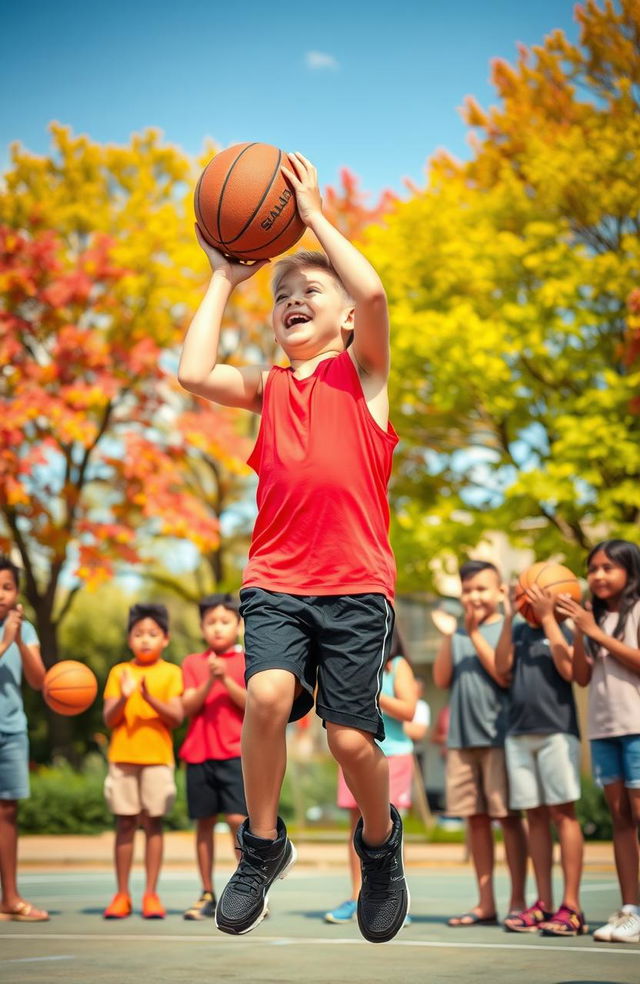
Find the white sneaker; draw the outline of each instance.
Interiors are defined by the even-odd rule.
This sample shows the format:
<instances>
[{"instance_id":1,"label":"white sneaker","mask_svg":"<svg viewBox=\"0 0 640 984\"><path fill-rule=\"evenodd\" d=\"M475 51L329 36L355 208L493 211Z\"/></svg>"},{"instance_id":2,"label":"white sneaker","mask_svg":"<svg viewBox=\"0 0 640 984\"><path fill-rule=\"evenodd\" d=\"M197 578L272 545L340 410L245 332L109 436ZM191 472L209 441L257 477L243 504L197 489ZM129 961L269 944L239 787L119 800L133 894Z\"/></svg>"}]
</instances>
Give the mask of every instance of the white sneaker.
<instances>
[{"instance_id":1,"label":"white sneaker","mask_svg":"<svg viewBox=\"0 0 640 984\"><path fill-rule=\"evenodd\" d=\"M612 934L617 927L626 919L627 914L619 910L611 915L606 923L594 931L593 936L594 940L602 942L612 942Z\"/></svg>"},{"instance_id":2,"label":"white sneaker","mask_svg":"<svg viewBox=\"0 0 640 984\"><path fill-rule=\"evenodd\" d=\"M625 943L640 943L640 915L633 913L625 913L623 918L614 929L611 936L612 942Z\"/></svg>"}]
</instances>

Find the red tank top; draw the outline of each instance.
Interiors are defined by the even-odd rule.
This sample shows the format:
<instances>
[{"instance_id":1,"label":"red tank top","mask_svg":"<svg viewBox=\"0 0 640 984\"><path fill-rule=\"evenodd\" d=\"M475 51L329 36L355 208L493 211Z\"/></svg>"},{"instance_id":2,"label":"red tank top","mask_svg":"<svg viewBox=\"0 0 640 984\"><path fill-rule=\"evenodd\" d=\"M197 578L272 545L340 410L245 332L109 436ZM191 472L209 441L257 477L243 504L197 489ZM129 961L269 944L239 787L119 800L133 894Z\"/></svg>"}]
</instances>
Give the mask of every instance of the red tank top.
<instances>
[{"instance_id":1,"label":"red tank top","mask_svg":"<svg viewBox=\"0 0 640 984\"><path fill-rule=\"evenodd\" d=\"M297 380L290 368L272 367L265 384L261 424L256 443L248 462L258 476L257 503L259 508L242 585L298 595L381 593L393 600L396 572L395 563L389 542L389 511L387 488L397 436L390 423L385 431L375 422L367 406L355 366L347 351L319 363L311 377Z\"/></svg>"}]
</instances>

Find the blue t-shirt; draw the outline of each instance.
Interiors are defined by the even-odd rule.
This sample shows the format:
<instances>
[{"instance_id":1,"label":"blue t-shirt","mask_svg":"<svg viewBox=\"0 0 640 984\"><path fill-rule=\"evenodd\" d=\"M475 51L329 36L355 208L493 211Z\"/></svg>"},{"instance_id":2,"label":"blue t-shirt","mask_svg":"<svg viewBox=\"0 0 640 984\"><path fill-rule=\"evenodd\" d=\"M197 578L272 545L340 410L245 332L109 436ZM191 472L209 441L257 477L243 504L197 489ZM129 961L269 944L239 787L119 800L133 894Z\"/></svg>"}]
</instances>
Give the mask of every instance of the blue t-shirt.
<instances>
[{"instance_id":1,"label":"blue t-shirt","mask_svg":"<svg viewBox=\"0 0 640 984\"><path fill-rule=\"evenodd\" d=\"M379 745L386 757L413 754L413 741L405 734L402 721L382 712L383 721L385 730L385 739ZM394 688L399 658L392 660L391 671L383 673L381 693L391 697L395 696Z\"/></svg>"},{"instance_id":2,"label":"blue t-shirt","mask_svg":"<svg viewBox=\"0 0 640 984\"><path fill-rule=\"evenodd\" d=\"M22 660L18 646L14 641L0 658L0 732L7 734L13 734L27 731L27 719L24 712L21 689L22 675ZM39 645L39 641L34 627L28 621L22 621L21 634L23 642L27 645ZM4 630L4 620L0 624L0 639Z\"/></svg>"},{"instance_id":3,"label":"blue t-shirt","mask_svg":"<svg viewBox=\"0 0 640 984\"><path fill-rule=\"evenodd\" d=\"M509 696L507 690L499 686L484 668L466 631L459 629L452 638L452 654L453 672L450 694L450 719L447 742L448 748L503 747L507 723ZM503 619L499 618L494 622L480 625L479 630L490 646L495 650L502 629Z\"/></svg>"}]
</instances>

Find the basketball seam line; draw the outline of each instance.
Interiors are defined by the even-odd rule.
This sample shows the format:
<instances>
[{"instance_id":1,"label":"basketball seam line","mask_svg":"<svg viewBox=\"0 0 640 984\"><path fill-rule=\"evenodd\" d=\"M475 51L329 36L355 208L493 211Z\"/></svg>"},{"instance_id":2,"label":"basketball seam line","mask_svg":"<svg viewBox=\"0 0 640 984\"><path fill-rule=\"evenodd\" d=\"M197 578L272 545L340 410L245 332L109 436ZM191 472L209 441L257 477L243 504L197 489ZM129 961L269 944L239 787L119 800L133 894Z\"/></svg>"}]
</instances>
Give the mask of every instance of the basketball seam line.
<instances>
[{"instance_id":1,"label":"basketball seam line","mask_svg":"<svg viewBox=\"0 0 640 984\"><path fill-rule=\"evenodd\" d=\"M227 185L235 168L242 157L246 153L253 147L257 146L257 142L252 142L245 147L236 157L228 171L223 182L220 192L216 217L218 232L217 240L223 245L226 245L226 241L222 238L221 219L221 213L224 194Z\"/></svg>"},{"instance_id":2,"label":"basketball seam line","mask_svg":"<svg viewBox=\"0 0 640 984\"><path fill-rule=\"evenodd\" d=\"M246 222L244 226L233 239L227 240L220 239L227 246L231 245L239 239L249 227L252 223L262 206L273 185L281 166L282 156L282 152L278 149L278 159L272 177L254 211ZM220 207L222 203L224 186L220 198ZM242 250L242 252L254 252L257 250ZM231 170L235 167L236 160ZM220 233L221 228L219 224Z\"/></svg>"},{"instance_id":3,"label":"basketball seam line","mask_svg":"<svg viewBox=\"0 0 640 984\"><path fill-rule=\"evenodd\" d=\"M210 229L205 219L205 215L201 205L200 199L202 182L204 175L204 171L203 171L198 181L195 196L197 200L196 215L197 223L203 232L207 234L214 242L209 245L219 245L219 240Z\"/></svg>"}]
</instances>

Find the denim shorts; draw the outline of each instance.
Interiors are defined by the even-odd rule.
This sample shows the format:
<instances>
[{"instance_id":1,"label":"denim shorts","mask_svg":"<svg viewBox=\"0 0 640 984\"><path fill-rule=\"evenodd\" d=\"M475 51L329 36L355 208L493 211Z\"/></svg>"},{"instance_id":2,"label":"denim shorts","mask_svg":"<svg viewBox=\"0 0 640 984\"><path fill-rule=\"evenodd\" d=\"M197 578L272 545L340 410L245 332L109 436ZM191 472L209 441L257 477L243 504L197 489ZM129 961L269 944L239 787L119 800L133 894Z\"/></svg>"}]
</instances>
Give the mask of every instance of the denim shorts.
<instances>
[{"instance_id":1,"label":"denim shorts","mask_svg":"<svg viewBox=\"0 0 640 984\"><path fill-rule=\"evenodd\" d=\"M15 800L28 798L30 793L28 764L29 758L29 748L28 737L25 732L11 733L0 732L0 800Z\"/></svg>"},{"instance_id":2,"label":"denim shorts","mask_svg":"<svg viewBox=\"0 0 640 984\"><path fill-rule=\"evenodd\" d=\"M640 789L640 734L630 734L608 738L591 739L592 766L596 782L602 787L622 780L627 788Z\"/></svg>"}]
</instances>

